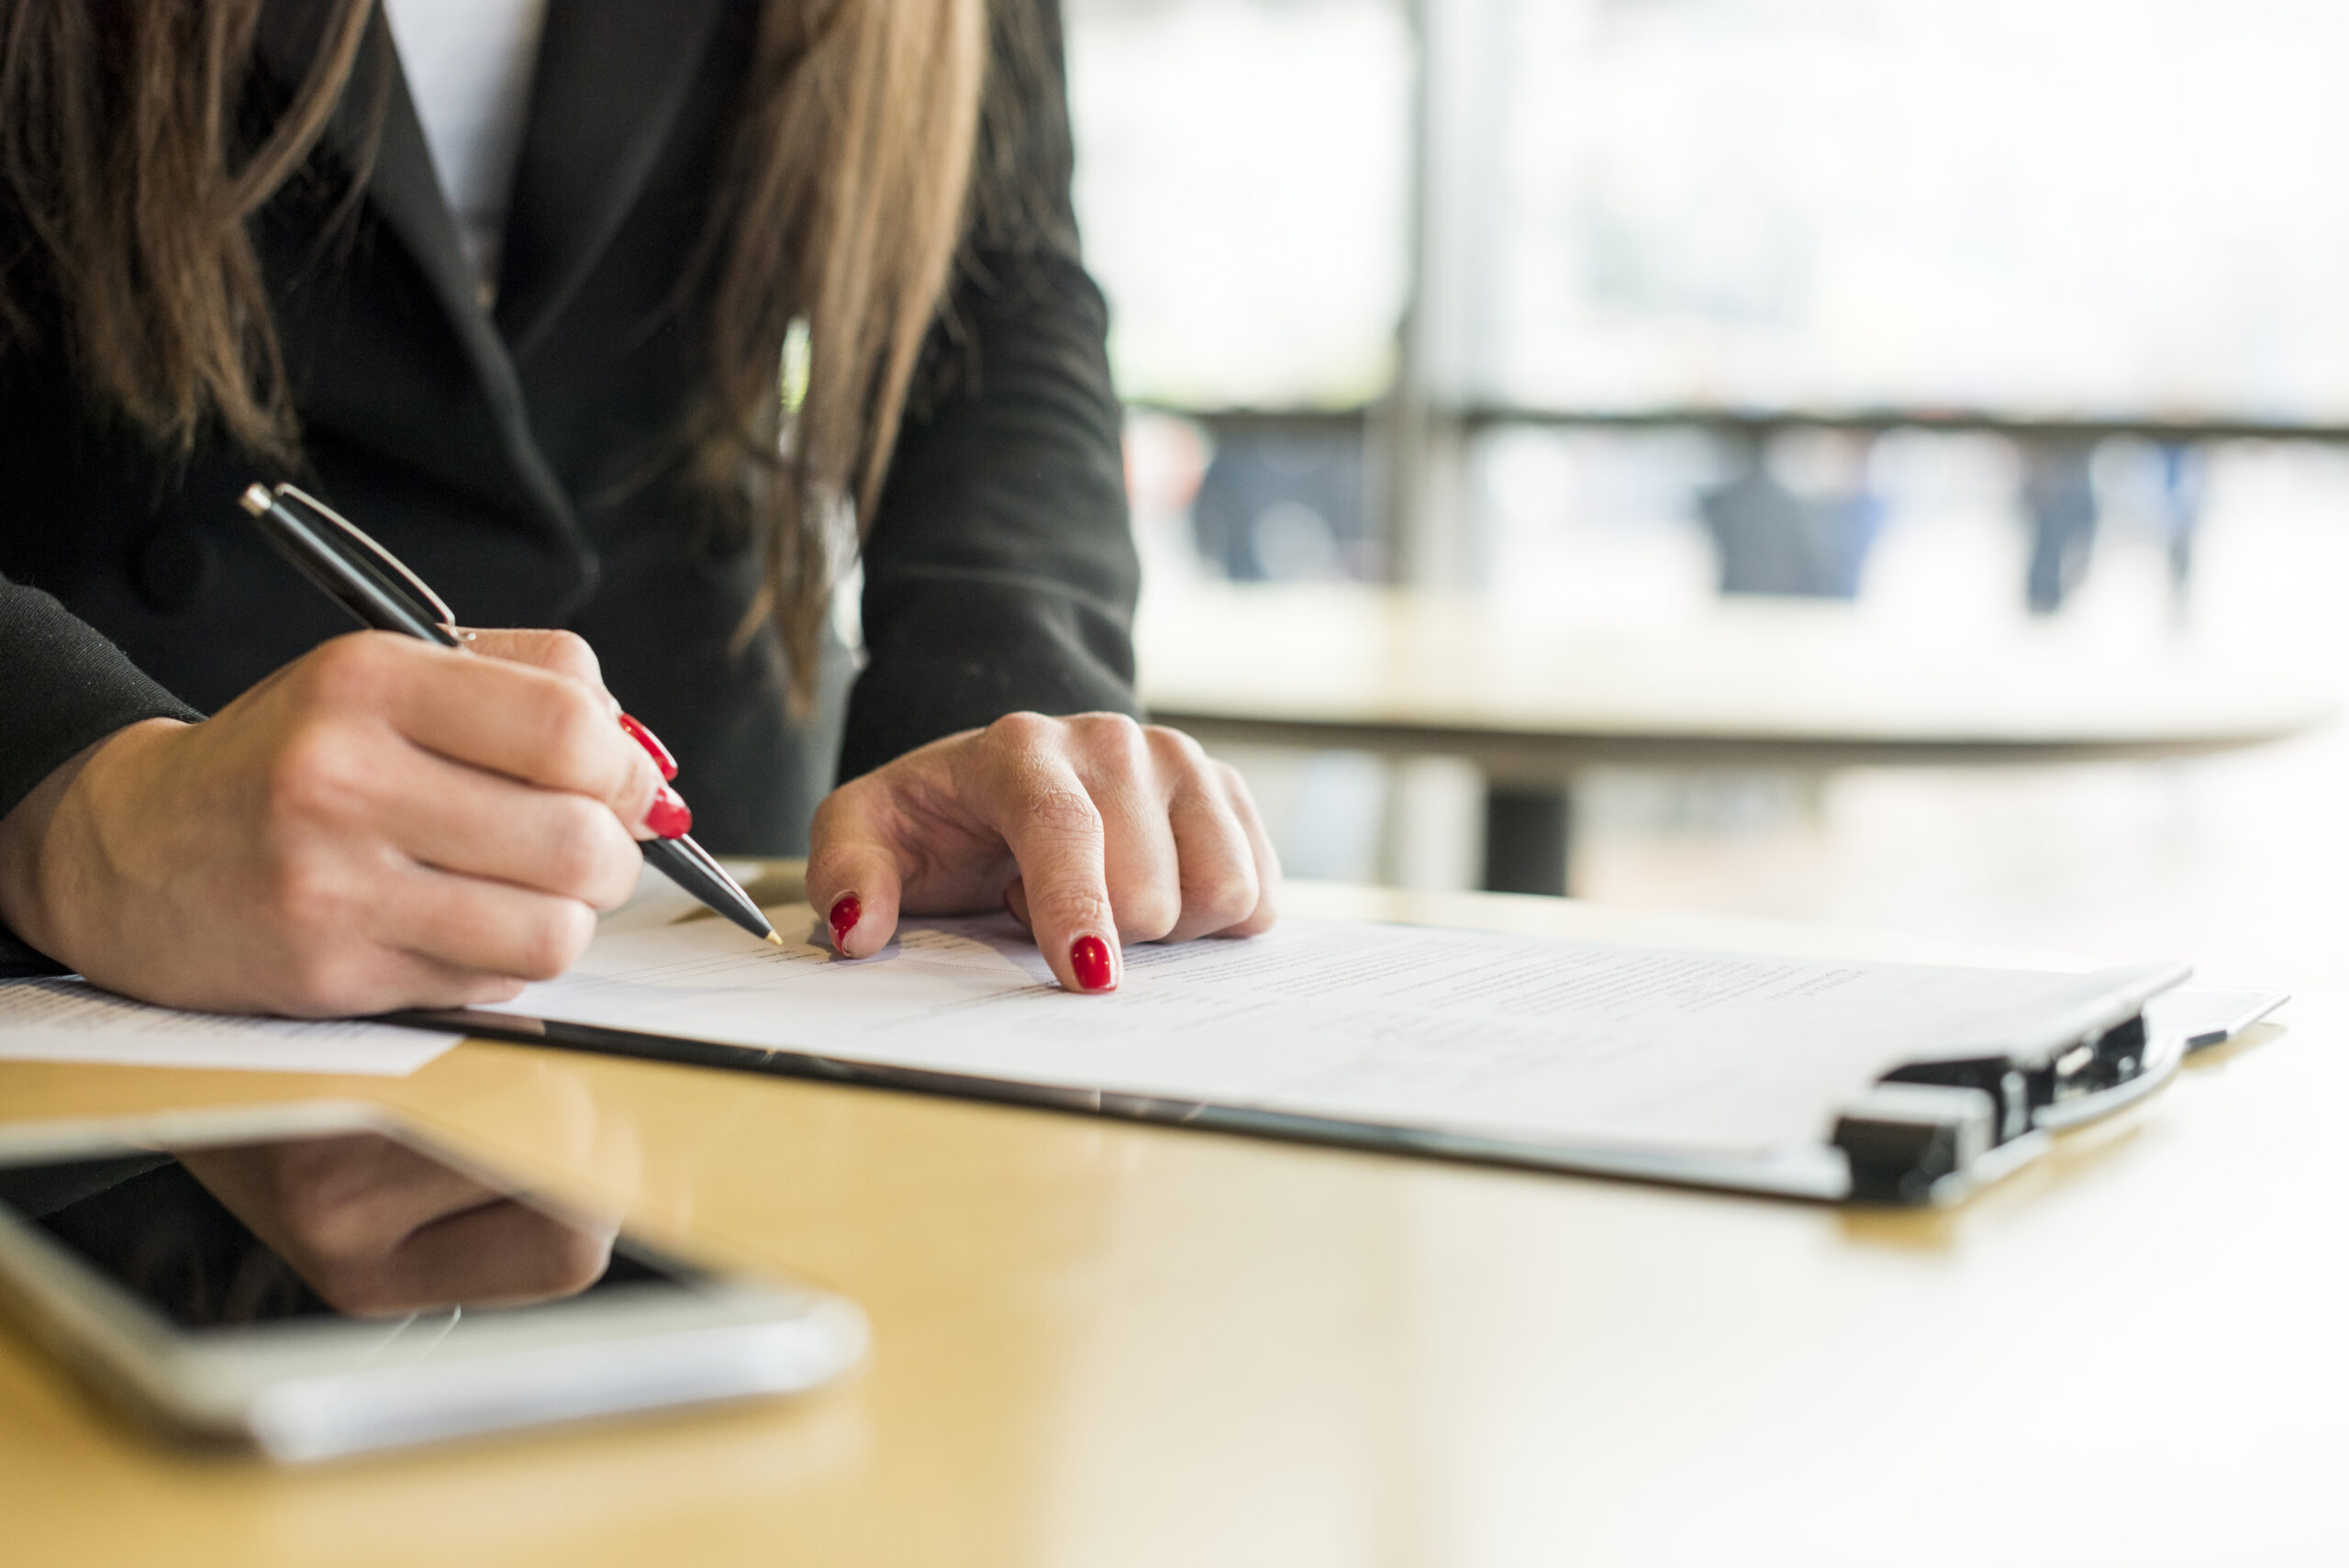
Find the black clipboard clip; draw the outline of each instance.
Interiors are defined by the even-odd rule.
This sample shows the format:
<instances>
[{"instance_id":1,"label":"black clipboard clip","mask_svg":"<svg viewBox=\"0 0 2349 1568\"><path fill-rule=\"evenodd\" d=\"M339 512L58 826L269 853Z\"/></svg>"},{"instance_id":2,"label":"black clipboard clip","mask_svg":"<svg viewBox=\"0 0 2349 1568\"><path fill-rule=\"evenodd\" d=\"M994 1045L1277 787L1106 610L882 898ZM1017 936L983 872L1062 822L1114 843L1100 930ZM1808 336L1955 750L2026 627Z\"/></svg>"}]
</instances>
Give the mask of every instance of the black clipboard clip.
<instances>
[{"instance_id":1,"label":"black clipboard clip","mask_svg":"<svg viewBox=\"0 0 2349 1568\"><path fill-rule=\"evenodd\" d=\"M2053 1133L2107 1117L2154 1092L2174 1076L2189 1049L2200 1040L2183 1030L2148 1028L2148 995L2119 1018L2069 1020L2071 1026L2026 1046L1910 1062L1887 1073L1838 1117L1829 1140L1849 1163L1849 1202L1909 1205L1949 1203L2033 1160L2049 1146ZM2184 976L2175 971L2152 988L2156 994Z\"/></svg>"},{"instance_id":2,"label":"black clipboard clip","mask_svg":"<svg viewBox=\"0 0 2349 1568\"><path fill-rule=\"evenodd\" d=\"M2289 998L2287 992L2263 988L2178 988L2163 984L2132 1014L2026 1051L1987 1051L1911 1062L1890 1072L1838 1118L1830 1140L1849 1164L1848 1201L1910 1205L1949 1203L2028 1162L2049 1146L2051 1134L2108 1117L2160 1088L2196 1052L2234 1039Z\"/></svg>"}]
</instances>

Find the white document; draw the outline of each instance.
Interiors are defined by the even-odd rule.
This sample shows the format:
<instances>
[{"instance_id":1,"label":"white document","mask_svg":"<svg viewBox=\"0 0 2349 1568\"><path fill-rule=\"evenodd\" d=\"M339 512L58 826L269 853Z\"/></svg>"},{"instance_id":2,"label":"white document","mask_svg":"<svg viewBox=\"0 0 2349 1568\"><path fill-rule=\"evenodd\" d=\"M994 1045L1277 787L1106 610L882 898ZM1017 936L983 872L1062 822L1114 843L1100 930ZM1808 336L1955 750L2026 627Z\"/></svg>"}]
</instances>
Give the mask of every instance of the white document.
<instances>
[{"instance_id":1,"label":"white document","mask_svg":"<svg viewBox=\"0 0 2349 1568\"><path fill-rule=\"evenodd\" d=\"M0 982L0 1059L401 1076L413 1073L453 1046L462 1036L360 1022L308 1022L184 1012L147 1006L94 987L76 977Z\"/></svg>"},{"instance_id":2,"label":"white document","mask_svg":"<svg viewBox=\"0 0 2349 1568\"><path fill-rule=\"evenodd\" d=\"M2187 1051L2195 1051L2227 1041L2261 1020L2289 998L2288 992L2272 989L2195 986L2182 986L2153 999L2144 1009L2149 1030L2173 1033L2181 1039Z\"/></svg>"},{"instance_id":3,"label":"white document","mask_svg":"<svg viewBox=\"0 0 2349 1568\"><path fill-rule=\"evenodd\" d=\"M1060 992L1038 952L1008 917L913 922L884 954L844 962L824 944L803 911L776 910L781 951L712 918L605 932L573 973L490 1011L999 1080L1522 1141L1755 1155L1826 1137L1836 1107L1901 1061L2008 1043L2013 1020L2052 1016L2115 990L2114 977L1776 958L1636 948L1452 930L1292 918L1260 939L1128 948L1122 989L1097 997Z\"/></svg>"}]
</instances>

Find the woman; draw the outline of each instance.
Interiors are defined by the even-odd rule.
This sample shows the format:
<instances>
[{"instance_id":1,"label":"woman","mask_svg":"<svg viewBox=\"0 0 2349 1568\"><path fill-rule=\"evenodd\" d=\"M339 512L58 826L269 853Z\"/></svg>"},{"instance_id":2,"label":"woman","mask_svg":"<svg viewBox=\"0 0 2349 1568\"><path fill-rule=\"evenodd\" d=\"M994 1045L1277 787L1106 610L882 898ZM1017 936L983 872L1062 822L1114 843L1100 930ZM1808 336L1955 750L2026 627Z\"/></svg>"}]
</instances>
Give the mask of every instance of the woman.
<instances>
[{"instance_id":1,"label":"woman","mask_svg":"<svg viewBox=\"0 0 2349 1568\"><path fill-rule=\"evenodd\" d=\"M619 724L607 684L674 745L704 843L723 853L790 850L807 816L827 605L844 515L861 523L865 662L848 705L839 787L813 815L808 893L845 953L877 951L903 914L1012 906L1069 988L1114 988L1121 941L1264 929L1279 876L1242 786L1180 735L1135 724L1127 627L1134 585L1100 300L1077 261L1055 17L1048 1L810 0L510 0L528 83L507 201L451 205L394 34L369 1L8 0L0 47L0 916L19 964L49 959L125 992L176 1006L324 1015L497 999L568 966L637 873L633 839L678 828L685 807ZM477 634L473 656L358 632L267 553L232 503L253 479L295 478L369 529L478 625L566 628ZM417 7L394 0L393 24L416 40Z\"/></svg>"}]
</instances>

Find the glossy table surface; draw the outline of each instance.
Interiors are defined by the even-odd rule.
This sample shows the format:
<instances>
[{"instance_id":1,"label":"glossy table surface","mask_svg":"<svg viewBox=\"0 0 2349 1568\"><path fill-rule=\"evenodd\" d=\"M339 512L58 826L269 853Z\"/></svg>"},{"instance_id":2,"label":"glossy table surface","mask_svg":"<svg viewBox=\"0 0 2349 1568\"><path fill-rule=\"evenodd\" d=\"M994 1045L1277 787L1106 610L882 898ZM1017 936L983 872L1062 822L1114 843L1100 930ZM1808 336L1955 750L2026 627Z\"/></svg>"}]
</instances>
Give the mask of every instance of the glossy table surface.
<instances>
[{"instance_id":1,"label":"glossy table surface","mask_svg":"<svg viewBox=\"0 0 2349 1568\"><path fill-rule=\"evenodd\" d=\"M1950 1214L1864 1213L1351 1153L701 1070L470 1042L405 1081L0 1063L0 1118L14 1120L334 1095L375 1098L556 1187L621 1200L643 1225L838 1287L867 1307L876 1346L853 1379L805 1401L576 1429L295 1473L161 1448L100 1413L14 1337L0 1337L0 1560L11 1563L332 1564L832 1563L941 1564L2162 1563L2349 1562L2349 1512L2337 1504L2349 1405L2349 998L2305 996L2119 1122L2071 1136L2051 1159ZM1821 954L1991 962L1998 956L1832 931L1606 911L1561 901L1297 889L1295 907L1459 925Z\"/></svg>"},{"instance_id":2,"label":"glossy table surface","mask_svg":"<svg viewBox=\"0 0 2349 1568\"><path fill-rule=\"evenodd\" d=\"M2334 685L2302 673L2233 665L2181 643L2119 651L2088 644L2059 626L2018 627L2006 635L1961 637L1937 627L1889 624L1849 605L1788 600L1729 602L1680 624L1613 625L1582 615L1506 608L1473 596L1340 585L1200 584L1158 592L1145 600L1136 629L1142 697L1154 717L1215 742L1242 741L1464 755L1501 779L1543 777L1587 762L1845 764L2188 755L2273 740L2310 727L2332 710Z\"/></svg>"}]
</instances>

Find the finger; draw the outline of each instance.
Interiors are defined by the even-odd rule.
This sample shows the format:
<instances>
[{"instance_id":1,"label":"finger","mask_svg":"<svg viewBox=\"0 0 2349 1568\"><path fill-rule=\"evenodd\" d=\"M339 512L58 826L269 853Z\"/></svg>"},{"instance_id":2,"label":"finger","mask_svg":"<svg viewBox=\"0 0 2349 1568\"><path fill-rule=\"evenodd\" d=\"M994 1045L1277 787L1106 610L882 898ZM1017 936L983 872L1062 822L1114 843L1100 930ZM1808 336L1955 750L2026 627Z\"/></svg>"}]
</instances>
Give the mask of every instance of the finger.
<instances>
[{"instance_id":1,"label":"finger","mask_svg":"<svg viewBox=\"0 0 2349 1568\"><path fill-rule=\"evenodd\" d=\"M571 1296L592 1285L608 1267L613 1233L585 1229L518 1203L505 1200L455 1215L419 1229L396 1251L369 1284L384 1294L371 1307L374 1311L405 1311L454 1304L488 1307Z\"/></svg>"},{"instance_id":2,"label":"finger","mask_svg":"<svg viewBox=\"0 0 2349 1568\"><path fill-rule=\"evenodd\" d=\"M1033 922L1027 903L1024 881L1015 876L1006 887L1004 894L1004 906L1032 940L1034 937Z\"/></svg>"},{"instance_id":3,"label":"finger","mask_svg":"<svg viewBox=\"0 0 2349 1568\"><path fill-rule=\"evenodd\" d=\"M1070 721L1082 762L1079 772L1103 826L1102 876L1120 943L1160 940L1174 929L1185 912L1177 844L1169 819L1158 749L1150 733L1122 717L1098 716Z\"/></svg>"},{"instance_id":4,"label":"finger","mask_svg":"<svg viewBox=\"0 0 2349 1568\"><path fill-rule=\"evenodd\" d=\"M882 950L894 937L903 902L898 836L886 786L874 774L834 791L819 806L811 824L807 885L808 904L824 920L836 950L846 957L866 957Z\"/></svg>"},{"instance_id":5,"label":"finger","mask_svg":"<svg viewBox=\"0 0 2349 1568\"><path fill-rule=\"evenodd\" d=\"M239 1005L239 1010L255 1009L287 1018L344 1018L414 1008L462 1007L513 1000L525 988L526 981L391 948L369 940L349 944L360 950L306 965L273 964L271 976L250 1003Z\"/></svg>"},{"instance_id":6,"label":"finger","mask_svg":"<svg viewBox=\"0 0 2349 1568\"><path fill-rule=\"evenodd\" d=\"M369 1005L339 1006L318 1016L346 1016L393 1011L406 1008L461 1008L511 1001L522 994L529 982L517 977L451 964L414 953L387 954L390 961L384 998Z\"/></svg>"},{"instance_id":7,"label":"finger","mask_svg":"<svg viewBox=\"0 0 2349 1568\"><path fill-rule=\"evenodd\" d=\"M419 866L407 875L396 878L382 901L384 914L374 936L384 946L456 969L529 982L550 980L564 973L584 950L595 930L596 912L583 901Z\"/></svg>"},{"instance_id":8,"label":"finger","mask_svg":"<svg viewBox=\"0 0 2349 1568\"><path fill-rule=\"evenodd\" d=\"M316 1255L340 1258L373 1257L390 1251L418 1229L495 1200L497 1195L437 1160L376 1133L285 1143L264 1151L257 1170L266 1182L266 1195L293 1235Z\"/></svg>"},{"instance_id":9,"label":"finger","mask_svg":"<svg viewBox=\"0 0 2349 1568\"><path fill-rule=\"evenodd\" d=\"M460 629L471 651L542 669L577 681L596 691L621 728L649 753L664 780L674 781L679 770L674 754L643 722L625 712L603 683L598 657L584 639L569 631L517 629Z\"/></svg>"},{"instance_id":10,"label":"finger","mask_svg":"<svg viewBox=\"0 0 2349 1568\"><path fill-rule=\"evenodd\" d=\"M1284 879L1279 859L1243 778L1227 764L1214 763L1224 801L1241 823L1251 848L1256 874L1257 902L1253 909L1239 920L1214 934L1237 937L1261 935L1276 922Z\"/></svg>"},{"instance_id":11,"label":"finger","mask_svg":"<svg viewBox=\"0 0 2349 1568\"><path fill-rule=\"evenodd\" d=\"M1168 940L1184 941L1226 929L1248 918L1258 906L1260 893L1255 853L1246 830L1222 791L1220 779L1203 772L1179 786L1166 812L1179 859L1180 916L1167 934Z\"/></svg>"},{"instance_id":12,"label":"finger","mask_svg":"<svg viewBox=\"0 0 2349 1568\"><path fill-rule=\"evenodd\" d=\"M523 663L467 657L445 649L379 634L360 634L328 644L307 659L316 701L328 712L381 711L397 731L417 744L453 760L550 788L567 790L602 801L631 829L642 824L663 787L651 758L618 728L599 689Z\"/></svg>"},{"instance_id":13,"label":"finger","mask_svg":"<svg viewBox=\"0 0 2349 1568\"><path fill-rule=\"evenodd\" d=\"M1050 720L1032 715L1013 715L989 728L986 743L973 760L972 793L996 832L1008 843L1017 864L1036 941L1060 984L1073 991L1103 992L1116 988L1121 966L1114 914L1105 873L1106 835L1103 818L1085 784L1059 746L1060 732Z\"/></svg>"},{"instance_id":14,"label":"finger","mask_svg":"<svg viewBox=\"0 0 2349 1568\"><path fill-rule=\"evenodd\" d=\"M250 1228L283 1253L328 1259L369 1258L389 1252L420 1227L490 1200L495 1195L443 1166L376 1134L356 1134L254 1146L184 1151L180 1156L187 1170Z\"/></svg>"},{"instance_id":15,"label":"finger","mask_svg":"<svg viewBox=\"0 0 2349 1568\"><path fill-rule=\"evenodd\" d=\"M642 851L609 809L583 795L535 787L412 749L407 768L395 764L374 814L390 840L418 864L469 876L490 879L577 900L598 909L615 908L632 895L642 868Z\"/></svg>"},{"instance_id":16,"label":"finger","mask_svg":"<svg viewBox=\"0 0 2349 1568\"><path fill-rule=\"evenodd\" d=\"M529 628L460 628L459 634L469 650L483 656L532 667L579 682L599 694L616 717L620 706L605 686L598 657L587 640L570 631Z\"/></svg>"}]
</instances>

